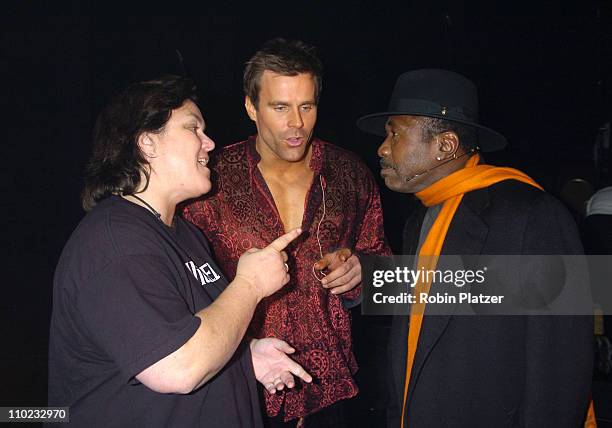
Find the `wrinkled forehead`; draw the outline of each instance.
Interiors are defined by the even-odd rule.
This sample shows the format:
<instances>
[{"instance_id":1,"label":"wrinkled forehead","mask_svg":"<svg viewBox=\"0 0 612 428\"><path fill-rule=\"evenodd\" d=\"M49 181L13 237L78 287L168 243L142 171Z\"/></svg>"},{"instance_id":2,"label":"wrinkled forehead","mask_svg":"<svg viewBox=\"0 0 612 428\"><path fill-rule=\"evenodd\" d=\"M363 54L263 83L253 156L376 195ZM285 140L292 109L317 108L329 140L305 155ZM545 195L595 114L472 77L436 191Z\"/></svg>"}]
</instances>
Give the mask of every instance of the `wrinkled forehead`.
<instances>
[{"instance_id":1,"label":"wrinkled forehead","mask_svg":"<svg viewBox=\"0 0 612 428\"><path fill-rule=\"evenodd\" d=\"M418 116L408 115L394 115L388 117L384 127L387 128L410 127L420 125L419 118Z\"/></svg>"}]
</instances>

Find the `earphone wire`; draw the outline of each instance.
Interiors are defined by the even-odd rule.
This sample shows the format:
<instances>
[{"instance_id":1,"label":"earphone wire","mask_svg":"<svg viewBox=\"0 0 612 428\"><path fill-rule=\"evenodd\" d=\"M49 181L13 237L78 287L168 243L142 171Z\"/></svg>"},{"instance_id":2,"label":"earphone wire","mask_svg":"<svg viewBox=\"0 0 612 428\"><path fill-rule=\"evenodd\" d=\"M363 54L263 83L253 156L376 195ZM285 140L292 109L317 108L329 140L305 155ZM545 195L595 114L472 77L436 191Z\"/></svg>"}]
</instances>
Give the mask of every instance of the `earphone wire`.
<instances>
[{"instance_id":1,"label":"earphone wire","mask_svg":"<svg viewBox=\"0 0 612 428\"><path fill-rule=\"evenodd\" d=\"M316 236L320 254L321 259L323 258L322 247L320 239L320 227L326 215L326 203L325 188L323 185L323 180L321 175L319 175L320 186L322 191L322 201L323 213L318 223L317 227ZM313 275L320 283L322 279L317 276L316 271L313 263L312 270ZM322 271L320 271L321 275L326 276L326 274Z\"/></svg>"},{"instance_id":2,"label":"earphone wire","mask_svg":"<svg viewBox=\"0 0 612 428\"><path fill-rule=\"evenodd\" d=\"M468 156L472 154L480 151L480 147L476 146L458 156L455 154L450 158L429 169L404 179L407 182L414 180L414 179L423 175L446 164L461 158L465 156Z\"/></svg>"}]
</instances>

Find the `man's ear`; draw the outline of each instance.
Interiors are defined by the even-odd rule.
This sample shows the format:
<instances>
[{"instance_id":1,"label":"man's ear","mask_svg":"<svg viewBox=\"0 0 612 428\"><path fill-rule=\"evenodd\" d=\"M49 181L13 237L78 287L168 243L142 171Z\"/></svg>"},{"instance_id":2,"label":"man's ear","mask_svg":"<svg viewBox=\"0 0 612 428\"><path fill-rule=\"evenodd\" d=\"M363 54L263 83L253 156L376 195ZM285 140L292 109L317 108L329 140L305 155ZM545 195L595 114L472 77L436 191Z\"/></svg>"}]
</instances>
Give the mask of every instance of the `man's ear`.
<instances>
[{"instance_id":1,"label":"man's ear","mask_svg":"<svg viewBox=\"0 0 612 428\"><path fill-rule=\"evenodd\" d=\"M155 152L155 144L153 139L149 133L144 132L139 135L137 141L138 147L145 156L145 157L150 158L155 157L156 153Z\"/></svg>"},{"instance_id":2,"label":"man's ear","mask_svg":"<svg viewBox=\"0 0 612 428\"><path fill-rule=\"evenodd\" d=\"M455 157L459 155L458 151L460 146L459 142L459 138L456 133L451 131L447 131L442 133L438 135L438 143L441 160L446 159L453 157Z\"/></svg>"},{"instance_id":3,"label":"man's ear","mask_svg":"<svg viewBox=\"0 0 612 428\"><path fill-rule=\"evenodd\" d=\"M247 113L251 120L252 120L256 122L257 120L257 110L255 106L251 100L249 96L245 96L245 108Z\"/></svg>"}]
</instances>

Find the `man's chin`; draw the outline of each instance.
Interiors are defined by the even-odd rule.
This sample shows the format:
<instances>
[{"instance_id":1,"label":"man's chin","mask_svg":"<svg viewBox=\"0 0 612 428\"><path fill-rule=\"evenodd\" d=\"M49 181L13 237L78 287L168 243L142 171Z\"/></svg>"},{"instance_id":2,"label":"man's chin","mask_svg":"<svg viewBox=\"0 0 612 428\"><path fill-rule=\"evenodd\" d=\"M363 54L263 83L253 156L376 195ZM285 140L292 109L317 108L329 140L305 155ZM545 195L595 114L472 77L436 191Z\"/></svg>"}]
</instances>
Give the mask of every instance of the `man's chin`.
<instances>
[{"instance_id":1,"label":"man's chin","mask_svg":"<svg viewBox=\"0 0 612 428\"><path fill-rule=\"evenodd\" d=\"M387 175L388 176L384 176L384 181L387 188L392 191L400 193L414 193L410 188L409 184L405 182L400 178L396 177L392 177Z\"/></svg>"},{"instance_id":2,"label":"man's chin","mask_svg":"<svg viewBox=\"0 0 612 428\"><path fill-rule=\"evenodd\" d=\"M393 178L388 175L383 175L383 179L387 188L393 191L399 191L397 187L397 180Z\"/></svg>"},{"instance_id":3,"label":"man's chin","mask_svg":"<svg viewBox=\"0 0 612 428\"><path fill-rule=\"evenodd\" d=\"M281 157L284 160L288 162L298 162L302 161L306 158L308 146L305 145L294 148L288 150L284 150Z\"/></svg>"}]
</instances>

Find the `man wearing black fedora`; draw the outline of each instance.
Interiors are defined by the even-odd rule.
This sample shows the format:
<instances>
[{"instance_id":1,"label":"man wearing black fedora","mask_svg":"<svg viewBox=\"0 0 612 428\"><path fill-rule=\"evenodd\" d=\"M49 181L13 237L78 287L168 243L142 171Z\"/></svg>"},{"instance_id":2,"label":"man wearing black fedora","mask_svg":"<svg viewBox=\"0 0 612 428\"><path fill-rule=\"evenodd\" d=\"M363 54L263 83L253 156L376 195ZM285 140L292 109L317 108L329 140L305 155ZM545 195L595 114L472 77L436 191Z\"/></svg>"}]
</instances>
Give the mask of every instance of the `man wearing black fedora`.
<instances>
[{"instance_id":1,"label":"man wearing black fedora","mask_svg":"<svg viewBox=\"0 0 612 428\"><path fill-rule=\"evenodd\" d=\"M507 144L504 136L478 123L477 87L464 76L445 70L425 69L404 73L397 80L387 111L363 116L357 123L361 130L385 137L378 150L383 180L391 190L415 195L421 203L407 219L403 232L404 253L419 255L418 263L430 256L427 268L440 268L444 255L540 255L581 254L582 250L575 224L567 210L527 175L517 170L486 165L478 153L502 149ZM390 336L390 405L388 413L389 427L495 427L508 426L575 427L582 425L587 415L592 367L592 327L590 318L577 316L431 315L432 305L425 303L411 304L410 316L395 316ZM428 293L437 284L418 282L415 291Z\"/></svg>"}]
</instances>

